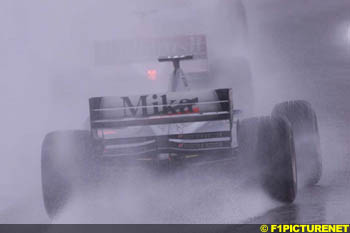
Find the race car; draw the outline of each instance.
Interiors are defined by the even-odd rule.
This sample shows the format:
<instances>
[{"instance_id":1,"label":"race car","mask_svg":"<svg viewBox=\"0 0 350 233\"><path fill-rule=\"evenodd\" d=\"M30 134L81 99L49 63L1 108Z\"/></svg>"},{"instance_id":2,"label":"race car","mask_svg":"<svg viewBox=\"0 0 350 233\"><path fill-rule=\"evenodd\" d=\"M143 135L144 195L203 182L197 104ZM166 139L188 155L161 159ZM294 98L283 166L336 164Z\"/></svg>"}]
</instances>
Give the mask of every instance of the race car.
<instances>
[{"instance_id":1,"label":"race car","mask_svg":"<svg viewBox=\"0 0 350 233\"><path fill-rule=\"evenodd\" d=\"M80 70L75 74L57 76L58 81L52 87L60 103L64 97L70 105L74 98L79 99L82 92L74 91L84 86L85 101L89 97L89 117L85 129L53 132L47 134L42 144L42 183L45 208L50 217L55 217L81 186L99 184L107 170L116 170L130 167L168 173L182 169L189 170L199 167L211 168L216 166L224 175L229 170L244 171L264 189L272 198L282 202L293 202L297 193L297 183L304 185L316 184L321 176L322 167L317 117L310 104L302 99L277 104L269 116L253 117L254 95L248 59L244 56L246 39L245 14L242 2L229 0L219 1L177 1L151 0L144 3L142 12L134 11L135 17L130 17L128 9L120 8L117 14L114 6L106 7L107 2L95 7L103 7L103 14L90 15L83 21L90 27L80 34L99 37L94 41L95 66ZM70 111L83 114L77 106L68 110L67 105L62 104L60 109L55 105L51 112L55 116L74 115ZM96 25L96 19L104 23L114 22L113 28ZM173 69L170 81L167 77L169 68ZM79 44L85 45L90 41L81 42L82 38L79 33ZM85 52L78 60L88 59ZM58 90L66 90L70 95L64 95ZM80 76L84 76L84 85L81 86ZM129 27L123 26L126 20Z\"/></svg>"},{"instance_id":2,"label":"race car","mask_svg":"<svg viewBox=\"0 0 350 233\"><path fill-rule=\"evenodd\" d=\"M232 97L232 88L226 88L192 91L187 80L186 73L181 69L180 61L194 59L193 54L158 58L160 62L173 62L174 70L167 93L155 93L132 96L115 96L95 97L89 98L90 116L90 130L57 131L47 134L42 145L42 179L44 202L48 215L54 217L64 205L78 184L98 182L101 178L100 173L105 165L122 168L128 166L145 166L155 168L182 168L191 169L191 165L208 166L215 164L233 165L238 163L253 174L259 181L266 193L276 200L289 203L294 201L297 193L297 171L302 173L306 183L310 185L318 182L321 175L320 145L316 114L308 102L301 100L291 101L277 104L269 116L240 119L240 109L236 109Z\"/></svg>"}]
</instances>

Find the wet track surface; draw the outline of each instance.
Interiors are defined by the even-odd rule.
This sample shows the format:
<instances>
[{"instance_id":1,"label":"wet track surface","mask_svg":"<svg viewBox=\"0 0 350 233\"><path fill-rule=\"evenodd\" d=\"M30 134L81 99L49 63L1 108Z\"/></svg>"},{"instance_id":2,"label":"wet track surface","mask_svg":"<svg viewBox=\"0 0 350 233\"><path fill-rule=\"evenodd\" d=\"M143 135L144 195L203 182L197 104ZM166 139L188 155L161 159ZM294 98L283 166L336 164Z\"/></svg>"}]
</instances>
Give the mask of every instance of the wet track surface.
<instances>
[{"instance_id":1,"label":"wet track surface","mask_svg":"<svg viewBox=\"0 0 350 233\"><path fill-rule=\"evenodd\" d=\"M220 223L347 223L350 216L350 204L349 200L350 190L350 93L350 28L350 5L348 1L299 1L267 1L263 3L247 3L249 22L254 54L252 66L258 100L257 105L259 111L265 114L271 111L274 103L290 99L307 99L312 103L318 115L319 120L324 168L323 176L319 185L300 189L296 200L293 204L283 205L272 202L259 207L251 206L249 201L239 206L245 217L233 214L231 219L223 218L215 219ZM0 223L46 223L50 222L44 211L41 195L40 184L36 182L33 186L25 184L21 187L14 185L2 185L9 188L0 196L3 200L0 210ZM40 180L40 165L35 164L36 172L32 174L34 180ZM15 192L8 190L19 188ZM259 201L253 204L258 205Z\"/></svg>"},{"instance_id":2,"label":"wet track surface","mask_svg":"<svg viewBox=\"0 0 350 233\"><path fill-rule=\"evenodd\" d=\"M314 187L306 188L299 191L298 198L293 204L285 205L272 209L260 216L254 217L245 222L247 223L268 224L308 224L331 223L336 223L340 224L348 222L348 215L350 208L347 200L350 193L350 189L347 184L334 184L328 186L318 185ZM344 175L349 176L349 174L342 174Z\"/></svg>"}]
</instances>

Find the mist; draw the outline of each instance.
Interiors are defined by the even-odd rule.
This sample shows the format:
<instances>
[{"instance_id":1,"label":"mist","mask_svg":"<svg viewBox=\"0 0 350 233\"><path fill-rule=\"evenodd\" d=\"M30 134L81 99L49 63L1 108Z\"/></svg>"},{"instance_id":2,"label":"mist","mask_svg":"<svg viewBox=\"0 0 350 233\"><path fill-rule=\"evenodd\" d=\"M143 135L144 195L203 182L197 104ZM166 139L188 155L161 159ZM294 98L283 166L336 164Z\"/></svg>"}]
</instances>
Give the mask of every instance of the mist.
<instances>
[{"instance_id":1,"label":"mist","mask_svg":"<svg viewBox=\"0 0 350 233\"><path fill-rule=\"evenodd\" d=\"M306 99L315 107L319 119L324 169L321 185L326 185L337 179L339 175L336 171L345 169L349 161L349 131L347 127L350 110L346 102L349 83L346 78L349 73L349 45L346 37L350 18L340 4L349 5L346 1L324 1L314 8L315 1L280 2L271 0L265 1L243 1L247 21L239 21L243 13L239 11L233 18L237 24L227 22L228 12L211 22L228 1L156 1L107 1L87 0L83 1L3 0L0 5L0 25L2 29L0 40L0 82L2 114L0 118L3 122L0 166L1 208L6 214L1 222L48 222L42 202L40 159L41 143L47 133L54 130L81 129L88 118L88 98L93 96L155 93L167 91L167 77L154 84L141 77L145 69L156 67L165 75L171 72L169 64L159 65L156 60L133 66L97 66L94 55L94 46L96 41L164 36L202 32L213 34L210 40L214 46L209 48L209 57L215 65L229 53L244 57L248 61L252 75L252 85L254 92L254 108L251 115L269 115L275 103L293 99ZM106 223L224 223L240 222L279 205L258 190L247 187L248 180L242 175L232 183L224 178L221 182L196 183L198 177L191 180L184 179L186 174L182 173L173 178L145 177L143 173L139 176L143 182L128 176L115 186L113 176L94 190L84 190L72 198L54 222L63 223L101 222ZM28 205L34 210L30 213L24 211L16 218L14 212ZM201 9L195 17L181 16L181 12L187 14L196 8ZM171 27L167 24L176 25L176 20L195 22ZM227 31L232 26L240 31L238 36ZM225 45L235 40L234 46L227 52ZM202 22L205 12L210 12L208 19ZM209 181L217 176L203 179ZM311 7L313 14L307 13ZM157 22L162 18L167 18L162 22ZM219 86L225 82L214 84ZM232 4L234 10L238 7Z\"/></svg>"}]
</instances>

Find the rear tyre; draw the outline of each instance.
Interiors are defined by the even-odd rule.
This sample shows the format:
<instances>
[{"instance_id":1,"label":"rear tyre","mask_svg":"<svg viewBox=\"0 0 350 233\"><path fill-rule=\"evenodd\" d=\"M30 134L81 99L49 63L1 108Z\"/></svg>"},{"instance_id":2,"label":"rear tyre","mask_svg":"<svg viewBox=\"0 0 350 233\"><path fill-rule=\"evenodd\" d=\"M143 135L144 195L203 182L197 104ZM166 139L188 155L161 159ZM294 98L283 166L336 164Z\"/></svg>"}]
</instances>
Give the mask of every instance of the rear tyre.
<instances>
[{"instance_id":1,"label":"rear tyre","mask_svg":"<svg viewBox=\"0 0 350 233\"><path fill-rule=\"evenodd\" d=\"M254 175L263 186L264 190L274 199L283 202L293 202L296 196L297 192L296 164L293 137L291 128L288 122L287 122L281 118L269 117L261 117L259 118L251 118L242 120L238 126L238 142L240 154L248 170L253 172Z\"/></svg>"},{"instance_id":2,"label":"rear tyre","mask_svg":"<svg viewBox=\"0 0 350 233\"><path fill-rule=\"evenodd\" d=\"M306 101L300 100L290 101L281 103L275 106L272 113L273 116L279 116L288 120L292 126L295 144L295 147L297 159L298 176L299 184L306 185L313 185L320 181L322 173L322 164L320 148L320 141L317 118L315 113L311 106L311 104Z\"/></svg>"},{"instance_id":3,"label":"rear tyre","mask_svg":"<svg viewBox=\"0 0 350 233\"><path fill-rule=\"evenodd\" d=\"M94 159L94 155L97 151L98 146L90 135L89 131L81 130L74 131L58 131L50 133L46 136L42 144L41 164L42 186L44 203L46 211L50 218L54 218L65 205L77 186L96 180L97 172Z\"/></svg>"}]
</instances>

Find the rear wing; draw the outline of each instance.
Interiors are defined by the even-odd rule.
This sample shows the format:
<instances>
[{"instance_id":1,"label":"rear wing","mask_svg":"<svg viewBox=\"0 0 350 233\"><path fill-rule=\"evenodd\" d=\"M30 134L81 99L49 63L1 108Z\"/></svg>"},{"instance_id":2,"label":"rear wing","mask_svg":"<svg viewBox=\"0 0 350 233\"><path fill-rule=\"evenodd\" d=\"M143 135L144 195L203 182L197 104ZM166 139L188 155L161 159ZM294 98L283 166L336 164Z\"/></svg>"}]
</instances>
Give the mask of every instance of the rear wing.
<instances>
[{"instance_id":1,"label":"rear wing","mask_svg":"<svg viewBox=\"0 0 350 233\"><path fill-rule=\"evenodd\" d=\"M94 97L89 99L90 113L90 122L92 131L100 129L116 128L133 126L167 124L219 120L229 120L232 126L233 103L232 105L232 89L214 89L216 90L191 92L173 92L162 94L148 94L136 96L112 97Z\"/></svg>"},{"instance_id":2,"label":"rear wing","mask_svg":"<svg viewBox=\"0 0 350 233\"><path fill-rule=\"evenodd\" d=\"M232 136L233 114L232 93L231 89L214 89L216 90L192 92L172 92L164 94L148 94L136 96L112 97L98 97L90 98L89 102L90 106L90 115L91 131L94 138L103 141L104 149L104 155L111 155L120 158L133 158L137 160L152 160L160 154L165 153L170 155L191 156L194 154L211 155L220 152L231 154L232 150ZM155 125L207 121L214 121L223 120L229 121L229 124L221 124L226 128L219 131L213 131L207 130L199 132L195 131L186 133L169 134L158 135L127 137L120 135L116 135L119 137L105 137L105 132L116 132L115 129L131 126Z\"/></svg>"}]
</instances>

